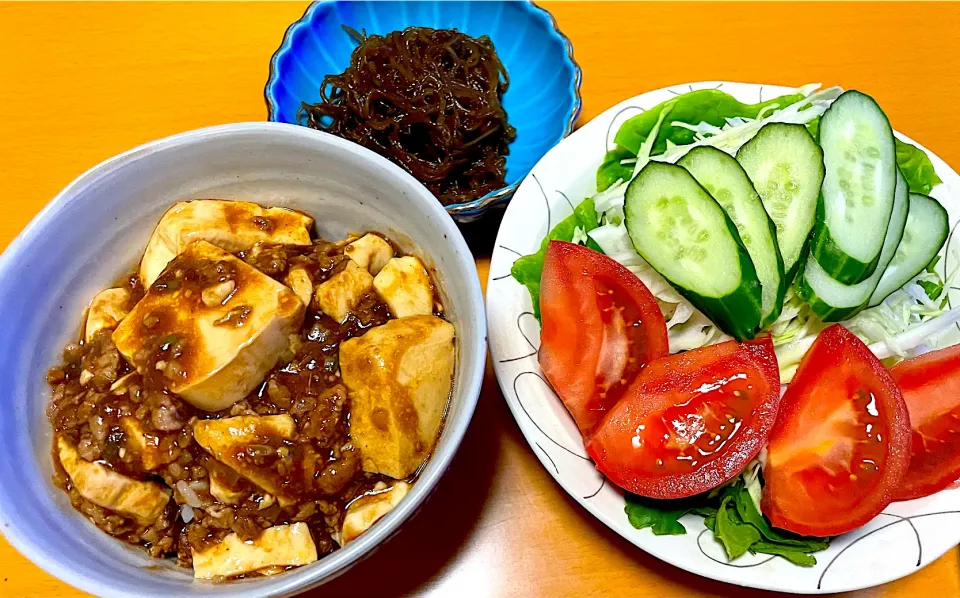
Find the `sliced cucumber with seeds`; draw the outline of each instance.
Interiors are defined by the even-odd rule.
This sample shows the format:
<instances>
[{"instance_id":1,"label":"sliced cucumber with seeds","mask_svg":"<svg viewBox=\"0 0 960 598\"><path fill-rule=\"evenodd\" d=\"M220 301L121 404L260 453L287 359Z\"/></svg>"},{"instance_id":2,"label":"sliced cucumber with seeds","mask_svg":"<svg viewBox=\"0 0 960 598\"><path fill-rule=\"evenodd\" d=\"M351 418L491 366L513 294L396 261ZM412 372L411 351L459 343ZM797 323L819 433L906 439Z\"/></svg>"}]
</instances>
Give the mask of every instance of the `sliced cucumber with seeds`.
<instances>
[{"instance_id":1,"label":"sliced cucumber with seeds","mask_svg":"<svg viewBox=\"0 0 960 598\"><path fill-rule=\"evenodd\" d=\"M898 170L893 210L876 270L867 280L853 285L846 285L835 280L828 275L812 255L808 257L797 279L797 293L824 322L836 322L850 318L867 306L868 301L878 285L885 270L892 260L903 237L910 207L910 197L907 182Z\"/></svg>"},{"instance_id":2,"label":"sliced cucumber with seeds","mask_svg":"<svg viewBox=\"0 0 960 598\"><path fill-rule=\"evenodd\" d=\"M938 201L925 195L911 193L909 211L903 236L892 259L885 269L874 292L869 299L869 306L876 306L892 293L901 288L920 273L938 254L946 241L949 231L948 213Z\"/></svg>"},{"instance_id":3,"label":"sliced cucumber with seeds","mask_svg":"<svg viewBox=\"0 0 960 598\"><path fill-rule=\"evenodd\" d=\"M856 91L846 91L834 102L821 118L819 134L824 156L825 174L811 248L811 252L830 277L845 284L855 284L868 278L876 269L893 208L896 182L896 151L892 130L885 114L871 97Z\"/></svg>"},{"instance_id":4,"label":"sliced cucumber with seeds","mask_svg":"<svg viewBox=\"0 0 960 598\"><path fill-rule=\"evenodd\" d=\"M757 134L738 151L737 158L751 180L776 228L776 236L785 271L784 284L789 286L804 259L810 234L815 222L817 202L824 175L823 156L821 149L802 124L769 123L763 126Z\"/></svg>"},{"instance_id":5,"label":"sliced cucumber with seeds","mask_svg":"<svg viewBox=\"0 0 960 598\"><path fill-rule=\"evenodd\" d=\"M748 176L737 160L728 154L714 147L704 146L693 149L676 163L687 169L720 205L734 224L755 268L761 287L761 327L775 321L781 313L786 286L784 282L784 264L776 241L776 230Z\"/></svg>"},{"instance_id":6,"label":"sliced cucumber with seeds","mask_svg":"<svg viewBox=\"0 0 960 598\"><path fill-rule=\"evenodd\" d=\"M628 186L625 196L625 226L638 253L689 301L724 332L740 340L753 338L761 321L761 286L752 262L733 223L720 206L689 172L680 166L651 162L644 167Z\"/></svg>"}]
</instances>

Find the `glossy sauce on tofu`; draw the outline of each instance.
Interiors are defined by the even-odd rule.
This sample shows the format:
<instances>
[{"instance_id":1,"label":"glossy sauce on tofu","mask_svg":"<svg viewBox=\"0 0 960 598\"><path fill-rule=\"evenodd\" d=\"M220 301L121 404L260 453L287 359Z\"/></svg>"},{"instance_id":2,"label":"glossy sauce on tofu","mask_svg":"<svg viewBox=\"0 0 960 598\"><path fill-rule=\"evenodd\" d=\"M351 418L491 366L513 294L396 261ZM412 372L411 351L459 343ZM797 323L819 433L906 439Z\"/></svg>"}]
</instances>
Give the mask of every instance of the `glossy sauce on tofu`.
<instances>
[{"instance_id":1,"label":"glossy sauce on tofu","mask_svg":"<svg viewBox=\"0 0 960 598\"><path fill-rule=\"evenodd\" d=\"M54 391L48 413L54 432L55 483L69 494L72 504L105 532L144 548L149 554L195 568L195 576L218 580L275 573L312 562L358 536L396 505L428 458L439 435L452 384L454 343L433 279L418 258L404 256L393 242L373 232L336 242L315 238L302 242L313 219L297 213L243 202L200 200L178 204L164 216L144 256L159 273L146 285L143 264L123 282L94 298L86 320L86 333L64 350L62 363L50 369L47 378ZM378 341L355 346L385 356L379 369L371 364L365 381L346 380L341 371L341 346L373 330ZM376 277L399 267L414 268L419 287L401 288L386 298L377 291ZM450 333L432 344L384 331L406 329L435 325ZM419 297L420 313L397 319L387 302ZM379 423L351 428L352 413L363 419L373 412ZM338 275L350 268L366 275L340 285ZM278 230L297 243L273 243L271 235ZM393 444L413 447L397 453ZM377 379L383 392L369 387ZM209 218L190 221L184 214Z\"/></svg>"}]
</instances>

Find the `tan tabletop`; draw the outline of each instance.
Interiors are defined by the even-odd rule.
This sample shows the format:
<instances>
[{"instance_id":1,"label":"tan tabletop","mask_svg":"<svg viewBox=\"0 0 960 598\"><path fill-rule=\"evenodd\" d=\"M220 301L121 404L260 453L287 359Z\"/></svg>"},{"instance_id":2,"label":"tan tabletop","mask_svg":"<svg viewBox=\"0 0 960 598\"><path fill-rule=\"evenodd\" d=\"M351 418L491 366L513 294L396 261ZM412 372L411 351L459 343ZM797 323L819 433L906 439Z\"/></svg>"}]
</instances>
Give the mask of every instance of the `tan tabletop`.
<instances>
[{"instance_id":1,"label":"tan tabletop","mask_svg":"<svg viewBox=\"0 0 960 598\"><path fill-rule=\"evenodd\" d=\"M135 145L181 131L214 124L266 119L262 95L269 60L287 25L303 14L303 3L0 4L0 247L4 247L67 182L98 162ZM620 100L650 89L697 80L733 80L791 85L816 82L863 89L878 99L897 129L918 140L949 162L960 166L960 59L960 4L805 4L583 3L544 3L574 43L576 57L584 71L582 123ZM568 497L541 466L518 431L489 367L477 411L461 450L431 499L400 535L334 583L313 592L313 596L385 596L407 594L449 596L735 596L768 595L707 580L666 565L619 538ZM0 596L71 596L79 593L35 567L0 538ZM960 596L960 559L956 549L911 577L854 596ZM465 228L484 283L499 214Z\"/></svg>"}]
</instances>

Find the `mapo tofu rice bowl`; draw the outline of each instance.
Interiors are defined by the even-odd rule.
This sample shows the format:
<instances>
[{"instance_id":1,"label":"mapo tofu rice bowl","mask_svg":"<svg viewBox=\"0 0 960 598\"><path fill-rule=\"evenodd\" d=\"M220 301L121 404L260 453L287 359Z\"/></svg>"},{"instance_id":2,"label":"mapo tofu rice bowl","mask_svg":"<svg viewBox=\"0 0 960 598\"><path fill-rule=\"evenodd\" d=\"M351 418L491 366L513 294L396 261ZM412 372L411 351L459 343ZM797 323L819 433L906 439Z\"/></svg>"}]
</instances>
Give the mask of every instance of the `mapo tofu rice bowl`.
<instances>
[{"instance_id":1,"label":"mapo tofu rice bowl","mask_svg":"<svg viewBox=\"0 0 960 598\"><path fill-rule=\"evenodd\" d=\"M71 507L109 541L136 551L141 570L184 571L213 589L237 585L239 579L286 578L359 542L421 484L448 426L457 426L457 442L465 426L464 407L455 405L465 352L462 331L466 318L449 304L439 267L417 245L416 232L385 225L382 215L363 223L361 202L317 201L314 209L284 197L303 182L271 191L263 180L214 186L210 198L188 194L155 217L145 245L125 262L132 265L87 297L87 308L75 312L69 342L48 366L43 410L49 433L30 442L50 463L53 500ZM272 132L284 125L251 125ZM466 406L466 420L476 399L475 391ZM445 464L426 481L433 484Z\"/></svg>"},{"instance_id":2,"label":"mapo tofu rice bowl","mask_svg":"<svg viewBox=\"0 0 960 598\"><path fill-rule=\"evenodd\" d=\"M238 576L270 574L310 563L357 538L405 497L411 481L434 447L448 402L454 371L454 326L446 321L431 276L417 256L403 256L388 239L372 231L335 242L311 237L313 218L285 208L266 208L251 202L200 199L176 204L161 219L135 272L91 299L80 340L65 347L62 360L46 376L54 391L48 414L54 431L55 484L69 494L72 505L106 533L141 547L156 558L174 557L197 577L222 581Z\"/></svg>"}]
</instances>

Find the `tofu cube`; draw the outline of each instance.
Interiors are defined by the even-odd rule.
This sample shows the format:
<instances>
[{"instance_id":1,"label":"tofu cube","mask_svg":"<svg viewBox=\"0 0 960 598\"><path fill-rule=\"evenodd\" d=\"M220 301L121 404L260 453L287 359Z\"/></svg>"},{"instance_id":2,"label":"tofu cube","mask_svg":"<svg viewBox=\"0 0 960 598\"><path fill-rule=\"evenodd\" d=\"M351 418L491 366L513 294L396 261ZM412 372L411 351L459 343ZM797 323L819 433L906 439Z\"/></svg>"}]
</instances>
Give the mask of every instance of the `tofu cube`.
<instances>
[{"instance_id":1,"label":"tofu cube","mask_svg":"<svg viewBox=\"0 0 960 598\"><path fill-rule=\"evenodd\" d=\"M394 255L393 249L387 241L378 235L369 233L350 243L344 249L344 253L361 267L367 270L371 274L376 276L386 264Z\"/></svg>"},{"instance_id":2,"label":"tofu cube","mask_svg":"<svg viewBox=\"0 0 960 598\"><path fill-rule=\"evenodd\" d=\"M279 496L282 507L291 502L284 497L284 482L287 476L281 475L278 470L255 467L248 457L247 452L251 445L264 445L274 447L281 445L283 440L291 440L296 432L295 422L289 414L266 416L245 416L197 421L193 426L194 440L218 461L229 467L254 484L273 495Z\"/></svg>"},{"instance_id":3,"label":"tofu cube","mask_svg":"<svg viewBox=\"0 0 960 598\"><path fill-rule=\"evenodd\" d=\"M244 497L246 493L242 491L235 490L229 487L215 475L209 475L209 489L212 496L220 503L231 505L238 504Z\"/></svg>"},{"instance_id":4,"label":"tofu cube","mask_svg":"<svg viewBox=\"0 0 960 598\"><path fill-rule=\"evenodd\" d=\"M298 331L305 313L304 305L292 290L210 243L199 241L189 245L169 266L113 333L113 340L120 352L143 375L163 374L166 387L200 409L214 411L226 408L243 398L259 383L289 345L290 335Z\"/></svg>"},{"instance_id":5,"label":"tofu cube","mask_svg":"<svg viewBox=\"0 0 960 598\"><path fill-rule=\"evenodd\" d=\"M407 494L411 486L403 481L396 483L388 489L385 486L350 503L345 513L341 536L341 546L345 545L358 537L398 505Z\"/></svg>"},{"instance_id":6,"label":"tofu cube","mask_svg":"<svg viewBox=\"0 0 960 598\"><path fill-rule=\"evenodd\" d=\"M283 208L266 208L250 202L205 199L192 201L179 202L164 214L149 241L140 265L140 279L145 287L149 287L172 259L181 253L190 243L200 240L209 242L231 253L249 249L259 242L271 244L311 245L310 232L314 219L301 213Z\"/></svg>"},{"instance_id":7,"label":"tofu cube","mask_svg":"<svg viewBox=\"0 0 960 598\"><path fill-rule=\"evenodd\" d=\"M165 453L160 446L160 435L147 433L140 421L131 416L125 416L120 419L120 424L126 435L126 441L127 447L140 457L144 469L149 471L174 461L173 457L169 452Z\"/></svg>"},{"instance_id":8,"label":"tofu cube","mask_svg":"<svg viewBox=\"0 0 960 598\"><path fill-rule=\"evenodd\" d=\"M432 315L434 306L434 288L428 273L419 259L413 256L391 258L373 280L374 287L396 318L420 315Z\"/></svg>"},{"instance_id":9,"label":"tofu cube","mask_svg":"<svg viewBox=\"0 0 960 598\"><path fill-rule=\"evenodd\" d=\"M346 260L345 268L315 288L314 302L318 309L340 323L344 322L351 311L355 309L365 294L373 288L374 280L370 273L351 260Z\"/></svg>"},{"instance_id":10,"label":"tofu cube","mask_svg":"<svg viewBox=\"0 0 960 598\"><path fill-rule=\"evenodd\" d=\"M130 292L124 288L111 288L100 292L93 298L87 312L84 334L85 341L90 342L96 333L103 329L114 330L129 312L128 303L130 299Z\"/></svg>"},{"instance_id":11,"label":"tofu cube","mask_svg":"<svg viewBox=\"0 0 960 598\"><path fill-rule=\"evenodd\" d=\"M436 316L412 316L393 320L369 330L362 336L342 342L339 354L342 378L348 389L351 403L351 436L360 452L363 471L379 473L398 479L405 479L414 472L429 454L436 440L451 389L454 364L454 326Z\"/></svg>"},{"instance_id":12,"label":"tofu cube","mask_svg":"<svg viewBox=\"0 0 960 598\"><path fill-rule=\"evenodd\" d=\"M228 535L220 543L201 552L193 551L194 576L199 579L228 578L276 567L302 566L317 561L316 547L307 524L302 522L289 525L281 525L268 528L254 541L243 541L235 534Z\"/></svg>"},{"instance_id":13,"label":"tofu cube","mask_svg":"<svg viewBox=\"0 0 960 598\"><path fill-rule=\"evenodd\" d=\"M138 481L118 473L103 465L82 460L74 447L61 437L57 437L59 461L81 496L102 507L116 512L133 519L143 526L151 525L163 514L172 494L170 490L152 482Z\"/></svg>"},{"instance_id":14,"label":"tofu cube","mask_svg":"<svg viewBox=\"0 0 960 598\"><path fill-rule=\"evenodd\" d=\"M302 266L292 266L289 271L283 283L293 290L305 305L310 305L313 294L313 282L307 270Z\"/></svg>"}]
</instances>

